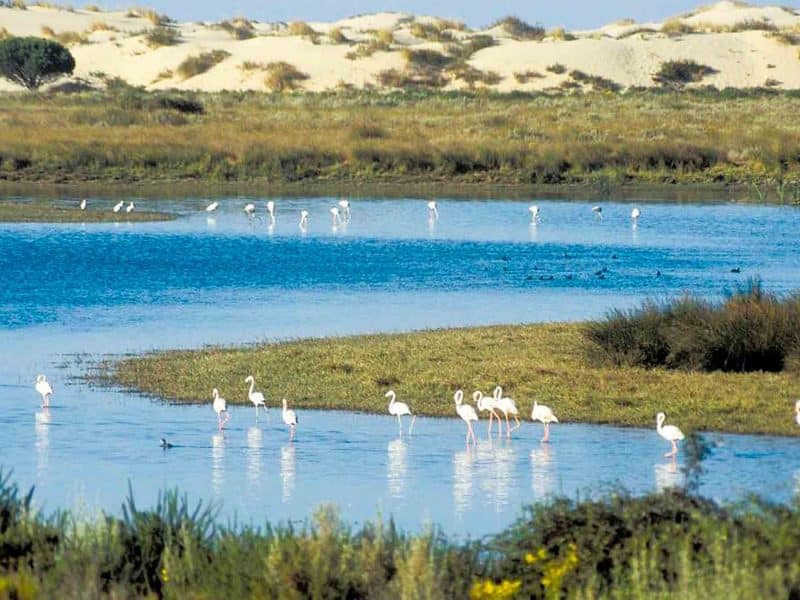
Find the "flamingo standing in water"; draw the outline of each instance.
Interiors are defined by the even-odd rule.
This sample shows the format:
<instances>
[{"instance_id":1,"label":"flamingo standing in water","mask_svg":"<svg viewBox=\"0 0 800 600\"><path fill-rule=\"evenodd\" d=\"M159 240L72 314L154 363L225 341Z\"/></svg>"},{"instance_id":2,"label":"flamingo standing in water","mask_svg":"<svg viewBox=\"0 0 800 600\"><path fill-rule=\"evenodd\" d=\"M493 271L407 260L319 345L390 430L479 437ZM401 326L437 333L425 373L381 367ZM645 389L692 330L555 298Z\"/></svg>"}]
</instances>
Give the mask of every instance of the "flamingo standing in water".
<instances>
[{"instance_id":1,"label":"flamingo standing in water","mask_svg":"<svg viewBox=\"0 0 800 600\"><path fill-rule=\"evenodd\" d=\"M273 200L269 200L266 205L267 211L269 215L270 221L270 228L276 224L275 209L275 204Z\"/></svg>"},{"instance_id":2,"label":"flamingo standing in water","mask_svg":"<svg viewBox=\"0 0 800 600\"><path fill-rule=\"evenodd\" d=\"M244 206L243 211L248 215L246 216L251 217L254 215L255 211L255 206L253 203L249 203Z\"/></svg>"},{"instance_id":3,"label":"flamingo standing in water","mask_svg":"<svg viewBox=\"0 0 800 600\"><path fill-rule=\"evenodd\" d=\"M215 201L214 201L207 206L205 210L208 213L216 211L219 205L219 202Z\"/></svg>"},{"instance_id":4,"label":"flamingo standing in water","mask_svg":"<svg viewBox=\"0 0 800 600\"><path fill-rule=\"evenodd\" d=\"M506 420L506 426L507 436L510 437L511 428L510 430L508 415L511 414L516 422L515 430L520 428L521 424L519 418L519 411L513 399L509 397L503 397L502 393L503 391L501 386L497 386L494 391L494 396L495 402L499 410L503 412Z\"/></svg>"},{"instance_id":5,"label":"flamingo standing in water","mask_svg":"<svg viewBox=\"0 0 800 600\"><path fill-rule=\"evenodd\" d=\"M218 418L218 426L221 431L225 425L229 420L230 416L227 410L227 403L225 399L220 396L217 388L213 388L212 393L213 401L212 406ZM222 419L222 413L225 413L225 420Z\"/></svg>"},{"instance_id":6,"label":"flamingo standing in water","mask_svg":"<svg viewBox=\"0 0 800 600\"><path fill-rule=\"evenodd\" d=\"M412 431L415 419L415 415L410 410L408 404L396 401L396 394L393 390L389 390L384 396L391 399L390 400L388 411L390 415L397 416L400 434L402 434L402 425L401 416L408 415L412 417L408 432L410 436Z\"/></svg>"},{"instance_id":7,"label":"flamingo standing in water","mask_svg":"<svg viewBox=\"0 0 800 600\"><path fill-rule=\"evenodd\" d=\"M332 207L329 211L332 216L332 227L335 229L342 224L342 219L340 215L339 207Z\"/></svg>"},{"instance_id":8,"label":"flamingo standing in water","mask_svg":"<svg viewBox=\"0 0 800 600\"><path fill-rule=\"evenodd\" d=\"M81 211L85 211L87 206L87 201L86 199L82 199L79 205L79 207Z\"/></svg>"},{"instance_id":9,"label":"flamingo standing in water","mask_svg":"<svg viewBox=\"0 0 800 600\"><path fill-rule=\"evenodd\" d=\"M350 208L350 204L348 200L343 199L338 202L338 206L342 209L343 215L344 220L349 222L351 217Z\"/></svg>"},{"instance_id":10,"label":"flamingo standing in water","mask_svg":"<svg viewBox=\"0 0 800 600\"><path fill-rule=\"evenodd\" d=\"M119 201L118 203L114 205L113 209L112 209L114 213L117 213L121 211L124 206L124 201Z\"/></svg>"},{"instance_id":11,"label":"flamingo standing in water","mask_svg":"<svg viewBox=\"0 0 800 600\"><path fill-rule=\"evenodd\" d=\"M429 201L427 204L429 220L438 220L439 218L438 206L436 201Z\"/></svg>"},{"instance_id":12,"label":"flamingo standing in water","mask_svg":"<svg viewBox=\"0 0 800 600\"><path fill-rule=\"evenodd\" d=\"M634 225L638 223L638 219L639 219L641 215L641 210L637 207L636 207L632 209L631 214L631 219Z\"/></svg>"},{"instance_id":13,"label":"flamingo standing in water","mask_svg":"<svg viewBox=\"0 0 800 600\"><path fill-rule=\"evenodd\" d=\"M282 401L282 419L285 424L290 428L290 435L289 442L293 441L294 436L298 421L297 415L294 410L288 408L288 403L285 397Z\"/></svg>"},{"instance_id":14,"label":"flamingo standing in water","mask_svg":"<svg viewBox=\"0 0 800 600\"><path fill-rule=\"evenodd\" d=\"M126 213L130 213L134 210L135 206L133 201L132 200L126 208Z\"/></svg>"},{"instance_id":15,"label":"flamingo standing in water","mask_svg":"<svg viewBox=\"0 0 800 600\"><path fill-rule=\"evenodd\" d=\"M53 390L45 375L41 374L36 376L35 389L42 397L43 404L42 405L43 408L49 407L49 400L53 393Z\"/></svg>"},{"instance_id":16,"label":"flamingo standing in water","mask_svg":"<svg viewBox=\"0 0 800 600\"><path fill-rule=\"evenodd\" d=\"M685 436L679 428L673 425L663 425L666 418L665 413L659 412L657 415L657 431L660 436L672 444L672 449L669 453L665 454L665 457L672 457L677 455L678 450L677 441L683 440Z\"/></svg>"},{"instance_id":17,"label":"flamingo standing in water","mask_svg":"<svg viewBox=\"0 0 800 600\"><path fill-rule=\"evenodd\" d=\"M468 404L463 404L463 390L457 390L454 395L454 398L456 406L456 411L460 418L465 421L467 426L466 443L469 444L470 437L472 439L474 444L477 444L471 422L474 421L478 422L478 416L474 408Z\"/></svg>"},{"instance_id":18,"label":"flamingo standing in water","mask_svg":"<svg viewBox=\"0 0 800 600\"><path fill-rule=\"evenodd\" d=\"M301 210L300 215L300 219L299 226L301 230L305 232L308 227L308 220L309 212L306 210Z\"/></svg>"},{"instance_id":19,"label":"flamingo standing in water","mask_svg":"<svg viewBox=\"0 0 800 600\"><path fill-rule=\"evenodd\" d=\"M480 412L489 411L489 418L488 435L491 436L493 419L496 418L500 429L500 433L502 434L502 423L498 413L496 412L497 406L494 398L489 396L484 396L481 391L475 391L473 394L473 400L476 404L477 407Z\"/></svg>"},{"instance_id":20,"label":"flamingo standing in water","mask_svg":"<svg viewBox=\"0 0 800 600\"><path fill-rule=\"evenodd\" d=\"M531 205L528 210L530 211L531 215L531 223L535 224L540 222L540 214L539 209L537 205Z\"/></svg>"},{"instance_id":21,"label":"flamingo standing in water","mask_svg":"<svg viewBox=\"0 0 800 600\"><path fill-rule=\"evenodd\" d=\"M603 213L602 215L603 210L601 206L597 205L592 207L592 211L595 215L595 216L598 220L602 220L603 218Z\"/></svg>"},{"instance_id":22,"label":"flamingo standing in water","mask_svg":"<svg viewBox=\"0 0 800 600\"><path fill-rule=\"evenodd\" d=\"M796 422L800 427L800 400L797 400L795 404L795 418Z\"/></svg>"},{"instance_id":23,"label":"flamingo standing in water","mask_svg":"<svg viewBox=\"0 0 800 600\"><path fill-rule=\"evenodd\" d=\"M264 395L260 392L254 391L255 385L254 376L250 375L245 379L245 383L249 383L250 387L248 393L248 399L252 402L255 407L256 417L258 420L259 410L259 406L263 407L266 413L267 408Z\"/></svg>"},{"instance_id":24,"label":"flamingo standing in water","mask_svg":"<svg viewBox=\"0 0 800 600\"><path fill-rule=\"evenodd\" d=\"M544 442L549 442L549 423L559 423L557 418L549 407L545 405L541 405L535 400L530 418L534 421L541 421L544 425L544 435L541 441Z\"/></svg>"}]
</instances>

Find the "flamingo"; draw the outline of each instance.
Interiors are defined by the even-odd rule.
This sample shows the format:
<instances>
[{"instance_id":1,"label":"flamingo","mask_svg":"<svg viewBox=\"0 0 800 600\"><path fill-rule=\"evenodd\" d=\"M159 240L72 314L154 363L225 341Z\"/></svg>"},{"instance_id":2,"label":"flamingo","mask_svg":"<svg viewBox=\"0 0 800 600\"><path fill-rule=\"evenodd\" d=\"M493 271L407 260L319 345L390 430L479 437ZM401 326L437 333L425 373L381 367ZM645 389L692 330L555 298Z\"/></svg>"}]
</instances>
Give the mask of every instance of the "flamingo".
<instances>
[{"instance_id":1,"label":"flamingo","mask_svg":"<svg viewBox=\"0 0 800 600\"><path fill-rule=\"evenodd\" d=\"M796 422L800 427L800 400L797 400L795 404L795 418Z\"/></svg>"},{"instance_id":2,"label":"flamingo","mask_svg":"<svg viewBox=\"0 0 800 600\"><path fill-rule=\"evenodd\" d=\"M342 224L342 220L340 214L339 207L332 207L329 211L332 216L332 227L335 229L338 225Z\"/></svg>"},{"instance_id":3,"label":"flamingo","mask_svg":"<svg viewBox=\"0 0 800 600\"><path fill-rule=\"evenodd\" d=\"M408 404L396 401L396 394L393 390L389 390L385 395L386 398L390 398L390 401L388 410L390 415L397 416L400 433L402 434L402 426L401 417L404 415L409 415L412 417L408 432L410 436L416 416L410 411Z\"/></svg>"},{"instance_id":4,"label":"flamingo","mask_svg":"<svg viewBox=\"0 0 800 600\"><path fill-rule=\"evenodd\" d=\"M126 213L130 213L134 210L135 206L133 201L132 200L126 208Z\"/></svg>"},{"instance_id":5,"label":"flamingo","mask_svg":"<svg viewBox=\"0 0 800 600\"><path fill-rule=\"evenodd\" d=\"M79 205L79 207L81 211L85 211L87 206L87 201L86 199L82 199Z\"/></svg>"},{"instance_id":6,"label":"flamingo","mask_svg":"<svg viewBox=\"0 0 800 600\"><path fill-rule=\"evenodd\" d=\"M215 201L211 203L206 207L205 211L210 213L216 211L219 206L219 202Z\"/></svg>"},{"instance_id":7,"label":"flamingo","mask_svg":"<svg viewBox=\"0 0 800 600\"><path fill-rule=\"evenodd\" d=\"M683 440L685 436L679 428L673 425L668 425L664 426L664 422L666 418L665 413L659 412L657 415L657 431L660 436L672 444L672 451L664 455L667 457L672 457L677 455L678 450L677 441Z\"/></svg>"},{"instance_id":8,"label":"flamingo","mask_svg":"<svg viewBox=\"0 0 800 600\"><path fill-rule=\"evenodd\" d=\"M541 421L544 425L544 435L541 441L544 442L549 442L549 424L559 422L551 409L547 406L538 404L535 400L530 418L534 421Z\"/></svg>"},{"instance_id":9,"label":"flamingo","mask_svg":"<svg viewBox=\"0 0 800 600\"><path fill-rule=\"evenodd\" d=\"M636 207L632 209L631 214L631 220L632 220L634 224L636 224L641 215L641 213L640 208Z\"/></svg>"},{"instance_id":10,"label":"flamingo","mask_svg":"<svg viewBox=\"0 0 800 600\"><path fill-rule=\"evenodd\" d=\"M341 209L343 213L343 216L346 221L350 221L351 216L350 211L350 205L349 200L343 199L338 202L338 205Z\"/></svg>"},{"instance_id":11,"label":"flamingo","mask_svg":"<svg viewBox=\"0 0 800 600\"><path fill-rule=\"evenodd\" d=\"M114 205L113 209L112 209L114 213L118 213L122 209L124 205L124 201L119 201L118 203Z\"/></svg>"},{"instance_id":12,"label":"flamingo","mask_svg":"<svg viewBox=\"0 0 800 600\"><path fill-rule=\"evenodd\" d=\"M213 401L212 406L218 417L218 421L219 429L222 430L227 422L228 422L230 417L227 411L227 403L225 399L220 396L217 388L213 388L212 393ZM225 412L225 419L222 421L222 413Z\"/></svg>"},{"instance_id":13,"label":"flamingo","mask_svg":"<svg viewBox=\"0 0 800 600\"><path fill-rule=\"evenodd\" d=\"M477 407L480 412L489 411L489 418L488 435L491 435L493 418L497 418L500 429L500 433L502 433L502 423L498 414L496 411L497 406L494 398L489 396L484 396L481 391L475 391L473 394L473 400L476 404Z\"/></svg>"},{"instance_id":14,"label":"flamingo","mask_svg":"<svg viewBox=\"0 0 800 600\"><path fill-rule=\"evenodd\" d=\"M270 226L274 226L276 222L275 213L275 202L271 200L266 203L267 211L270 218Z\"/></svg>"},{"instance_id":15,"label":"flamingo","mask_svg":"<svg viewBox=\"0 0 800 600\"><path fill-rule=\"evenodd\" d=\"M244 206L243 210L247 215L248 217L252 217L255 211L255 206L253 203L249 203Z\"/></svg>"},{"instance_id":16,"label":"flamingo","mask_svg":"<svg viewBox=\"0 0 800 600\"><path fill-rule=\"evenodd\" d=\"M477 444L471 424L472 421L478 421L478 416L474 408L468 404L463 404L463 390L457 390L454 395L454 398L456 406L456 411L460 418L465 421L467 427L466 442L468 445L471 437L474 443Z\"/></svg>"},{"instance_id":17,"label":"flamingo","mask_svg":"<svg viewBox=\"0 0 800 600\"><path fill-rule=\"evenodd\" d=\"M43 402L42 407L45 408L49 406L49 400L53 393L53 390L49 382L48 383L44 374L40 374L36 376L35 389L42 397Z\"/></svg>"},{"instance_id":18,"label":"flamingo","mask_svg":"<svg viewBox=\"0 0 800 600\"><path fill-rule=\"evenodd\" d=\"M511 414L514 418L516 422L515 430L520 428L521 424L518 416L519 412L513 399L509 397L502 397L502 386L497 386L494 391L494 398L497 406L504 414L506 421L507 436L510 436L511 430L509 424L508 415Z\"/></svg>"},{"instance_id":19,"label":"flamingo","mask_svg":"<svg viewBox=\"0 0 800 600\"><path fill-rule=\"evenodd\" d=\"M531 223L538 223L540 222L540 218L539 209L537 205L531 205L528 210L530 211L531 215Z\"/></svg>"},{"instance_id":20,"label":"flamingo","mask_svg":"<svg viewBox=\"0 0 800 600\"><path fill-rule=\"evenodd\" d=\"M436 201L429 201L427 204L428 211L428 215L430 220L439 220L438 206Z\"/></svg>"},{"instance_id":21,"label":"flamingo","mask_svg":"<svg viewBox=\"0 0 800 600\"><path fill-rule=\"evenodd\" d=\"M596 214L595 215L598 220L602 220L603 218L602 212L603 210L601 206L597 205L592 207L592 212Z\"/></svg>"},{"instance_id":22,"label":"flamingo","mask_svg":"<svg viewBox=\"0 0 800 600\"><path fill-rule=\"evenodd\" d=\"M288 404L285 398L282 401L282 419L285 424L290 428L290 435L289 442L293 441L294 436L298 421L297 415L294 410L288 409Z\"/></svg>"},{"instance_id":23,"label":"flamingo","mask_svg":"<svg viewBox=\"0 0 800 600\"><path fill-rule=\"evenodd\" d=\"M258 418L258 412L259 406L263 407L266 413L267 408L264 395L260 392L254 392L255 382L254 378L251 374L245 379L245 383L249 383L250 387L248 393L248 399L252 402L255 407L256 415L257 420Z\"/></svg>"},{"instance_id":24,"label":"flamingo","mask_svg":"<svg viewBox=\"0 0 800 600\"><path fill-rule=\"evenodd\" d=\"M302 231L306 231L308 227L308 220L309 212L306 210L301 210L300 215L300 219L299 226Z\"/></svg>"}]
</instances>

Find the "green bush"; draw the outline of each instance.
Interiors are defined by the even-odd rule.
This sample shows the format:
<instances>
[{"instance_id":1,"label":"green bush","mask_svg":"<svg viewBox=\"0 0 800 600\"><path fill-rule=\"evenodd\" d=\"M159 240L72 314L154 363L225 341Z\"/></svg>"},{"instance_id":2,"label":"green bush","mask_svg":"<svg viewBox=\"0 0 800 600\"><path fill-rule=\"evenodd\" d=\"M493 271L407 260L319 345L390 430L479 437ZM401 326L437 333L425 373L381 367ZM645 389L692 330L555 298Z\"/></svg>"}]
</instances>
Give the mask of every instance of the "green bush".
<instances>
[{"instance_id":1,"label":"green bush","mask_svg":"<svg viewBox=\"0 0 800 600\"><path fill-rule=\"evenodd\" d=\"M176 70L179 75L186 79L193 77L206 72L230 56L229 52L222 50L212 50L214 51L204 52L198 55L189 57L179 64Z\"/></svg>"},{"instance_id":2,"label":"green bush","mask_svg":"<svg viewBox=\"0 0 800 600\"><path fill-rule=\"evenodd\" d=\"M180 32L177 28L168 26L158 26L148 30L145 34L145 40L148 46L152 48L175 45L181 42L182 40Z\"/></svg>"},{"instance_id":3,"label":"green bush","mask_svg":"<svg viewBox=\"0 0 800 600\"><path fill-rule=\"evenodd\" d=\"M0 75L16 84L23 86L29 90L36 90L42 85L55 80L62 76L72 74L75 67L75 61L68 49L56 42L34 37L13 37L0 41Z\"/></svg>"},{"instance_id":4,"label":"green bush","mask_svg":"<svg viewBox=\"0 0 800 600\"><path fill-rule=\"evenodd\" d=\"M658 71L652 77L653 81L663 86L674 87L681 87L687 84L700 82L706 76L718 72L709 66L700 64L693 60L672 60L663 62L659 67Z\"/></svg>"}]
</instances>

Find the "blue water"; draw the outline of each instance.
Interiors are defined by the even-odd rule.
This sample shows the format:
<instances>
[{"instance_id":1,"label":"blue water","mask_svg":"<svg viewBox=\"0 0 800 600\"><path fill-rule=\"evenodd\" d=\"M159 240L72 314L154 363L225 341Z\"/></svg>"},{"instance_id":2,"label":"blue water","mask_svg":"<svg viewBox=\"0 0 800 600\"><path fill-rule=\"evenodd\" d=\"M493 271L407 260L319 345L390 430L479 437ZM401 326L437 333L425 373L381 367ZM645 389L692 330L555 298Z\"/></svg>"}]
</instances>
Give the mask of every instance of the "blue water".
<instances>
[{"instance_id":1,"label":"blue water","mask_svg":"<svg viewBox=\"0 0 800 600\"><path fill-rule=\"evenodd\" d=\"M118 391L98 390L74 381L87 355L116 354L162 348L486 323L584 319L652 296L663 297L688 291L715 297L757 275L775 292L800 289L800 210L785 207L727 204L639 204L644 214L635 228L628 217L633 204L603 203L605 219L596 221L587 202L538 201L543 222L530 226L526 201L439 201L439 222L429 222L424 200L353 200L351 223L333 228L328 210L336 198L277 199L277 225L269 229L261 199L257 219L248 219L240 209L250 198L229 199L210 219L203 210L208 201L197 199L135 202L181 215L175 222L146 224L0 225L0 394L6 407L0 426L0 465L12 468L21 485L36 485L43 506L117 511L130 482L143 503L168 485L220 504L222 516L251 521L306 519L320 503L335 503L352 522L390 513L407 529L435 521L452 533L481 535L511 522L521 504L554 493L598 492L618 484L639 492L680 482L680 467L662 459L663 443L654 432L562 424L549 447L538 444L539 430L527 423L512 442L485 440L474 451L465 449L461 422L419 419L412 438L398 440L394 422L385 417L302 411L298 442L288 445L277 411L256 423L251 409L234 408L230 429L220 437L210 406L182 407L161 404ZM719 499L735 499L752 490L785 501L795 492L794 473L800 473L800 444L791 438L724 436L710 463L703 490ZM46 372L56 387L53 409L40 412L31 383L38 372ZM156 444L163 434L180 446L165 453ZM311 212L308 232L297 227L301 208ZM89 198L90 206L111 206L116 200Z\"/></svg>"}]
</instances>

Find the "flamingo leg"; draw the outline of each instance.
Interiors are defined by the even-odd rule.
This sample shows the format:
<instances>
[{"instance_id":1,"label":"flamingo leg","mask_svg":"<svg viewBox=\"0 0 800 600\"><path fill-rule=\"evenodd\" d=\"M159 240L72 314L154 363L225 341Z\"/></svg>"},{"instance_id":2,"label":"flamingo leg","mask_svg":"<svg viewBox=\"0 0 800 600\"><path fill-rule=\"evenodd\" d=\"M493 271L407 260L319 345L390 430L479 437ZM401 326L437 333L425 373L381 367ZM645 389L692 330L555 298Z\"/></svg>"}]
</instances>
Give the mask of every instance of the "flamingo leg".
<instances>
[{"instance_id":1,"label":"flamingo leg","mask_svg":"<svg viewBox=\"0 0 800 600\"><path fill-rule=\"evenodd\" d=\"M470 438L470 434L471 428L469 422L467 422L467 427L465 441L468 446L469 444Z\"/></svg>"},{"instance_id":2,"label":"flamingo leg","mask_svg":"<svg viewBox=\"0 0 800 600\"><path fill-rule=\"evenodd\" d=\"M510 437L510 427L507 412L505 415L506 425L507 438L508 437Z\"/></svg>"},{"instance_id":3,"label":"flamingo leg","mask_svg":"<svg viewBox=\"0 0 800 600\"><path fill-rule=\"evenodd\" d=\"M412 417L408 432L409 436L411 434L413 427L415 421L416 415L412 415Z\"/></svg>"},{"instance_id":4,"label":"flamingo leg","mask_svg":"<svg viewBox=\"0 0 800 600\"><path fill-rule=\"evenodd\" d=\"M472 422L468 423L468 433L471 437L473 441L473 444L477 444L476 438L471 423Z\"/></svg>"},{"instance_id":5,"label":"flamingo leg","mask_svg":"<svg viewBox=\"0 0 800 600\"><path fill-rule=\"evenodd\" d=\"M549 424L545 422L544 427L544 435L541 441L544 442L548 442L549 440Z\"/></svg>"},{"instance_id":6,"label":"flamingo leg","mask_svg":"<svg viewBox=\"0 0 800 600\"><path fill-rule=\"evenodd\" d=\"M521 427L521 423L519 417L516 415L514 415L514 416L516 423L514 430L518 429Z\"/></svg>"},{"instance_id":7,"label":"flamingo leg","mask_svg":"<svg viewBox=\"0 0 800 600\"><path fill-rule=\"evenodd\" d=\"M402 436L402 424L401 417L399 414L397 417L398 420L399 432Z\"/></svg>"}]
</instances>

